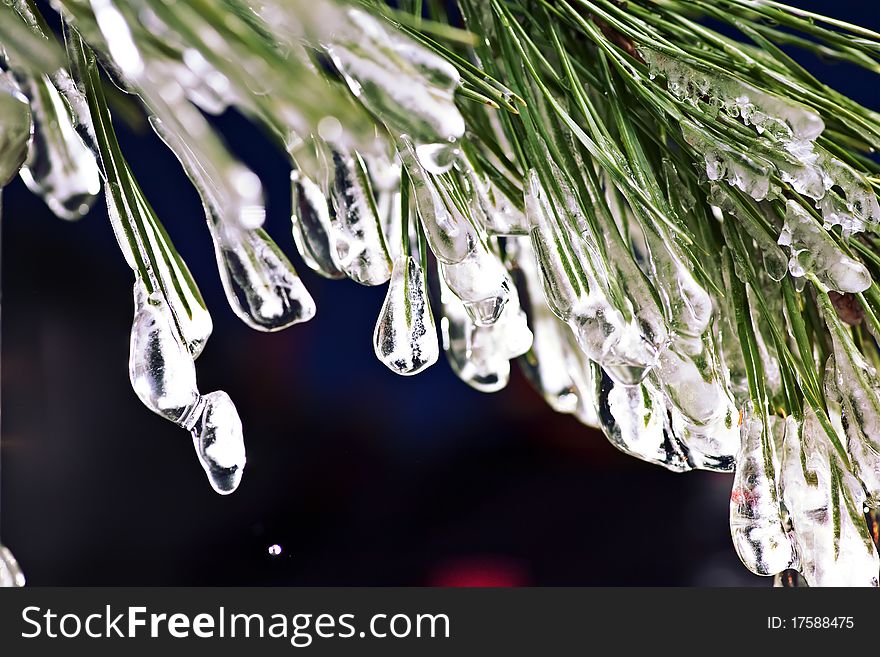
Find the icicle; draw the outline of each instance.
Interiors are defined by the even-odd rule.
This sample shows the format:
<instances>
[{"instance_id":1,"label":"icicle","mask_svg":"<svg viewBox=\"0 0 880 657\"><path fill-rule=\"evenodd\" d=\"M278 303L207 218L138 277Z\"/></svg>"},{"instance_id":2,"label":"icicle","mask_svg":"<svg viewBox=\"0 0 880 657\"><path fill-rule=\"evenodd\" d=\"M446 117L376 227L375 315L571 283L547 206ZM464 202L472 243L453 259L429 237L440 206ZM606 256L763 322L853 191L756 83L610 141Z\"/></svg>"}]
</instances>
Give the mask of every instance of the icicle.
<instances>
[{"instance_id":1,"label":"icicle","mask_svg":"<svg viewBox=\"0 0 880 657\"><path fill-rule=\"evenodd\" d=\"M222 263L221 276L228 299L239 318L253 328L264 331L275 331L312 319L316 311L315 303L288 259L262 229L252 230L242 230L218 224L215 229L215 245L218 261Z\"/></svg>"},{"instance_id":2,"label":"icicle","mask_svg":"<svg viewBox=\"0 0 880 657\"><path fill-rule=\"evenodd\" d=\"M28 91L34 116L34 135L28 159L21 171L21 177L30 190L42 197L50 208L58 217L69 220L78 219L88 212L100 191L100 172L94 155L77 133L71 119L70 113L57 89L47 77L29 78Z\"/></svg>"},{"instance_id":3,"label":"icicle","mask_svg":"<svg viewBox=\"0 0 880 657\"><path fill-rule=\"evenodd\" d=\"M331 242L332 230L328 202L319 186L301 171L291 170L292 208L291 221L293 238L299 253L309 268L327 278L336 279L346 276L340 268L335 250Z\"/></svg>"},{"instance_id":4,"label":"icicle","mask_svg":"<svg viewBox=\"0 0 880 657\"><path fill-rule=\"evenodd\" d=\"M387 125L396 138L406 133L412 138L420 161L430 171L438 173L451 167L454 144L464 134L465 123L454 102L454 92L460 82L457 70L447 62L396 31L390 30L379 20L358 9L346 10L347 24L338 27L332 43L327 44L327 51L355 96Z\"/></svg>"},{"instance_id":5,"label":"icicle","mask_svg":"<svg viewBox=\"0 0 880 657\"><path fill-rule=\"evenodd\" d=\"M479 239L476 229L455 203L443 183L424 168L416 156L414 147L407 135L400 139L399 150L403 163L410 177L415 201L428 243L437 260L447 264L461 263L474 249Z\"/></svg>"},{"instance_id":6,"label":"icicle","mask_svg":"<svg viewBox=\"0 0 880 657\"><path fill-rule=\"evenodd\" d=\"M880 380L875 369L859 351L841 323L829 301L820 297L820 301L833 343L833 354L828 360L825 373L825 389L827 398L840 406L841 421L847 440L847 449L852 460L854 472L867 492L869 504L873 507L880 507Z\"/></svg>"},{"instance_id":7,"label":"icicle","mask_svg":"<svg viewBox=\"0 0 880 657\"><path fill-rule=\"evenodd\" d=\"M820 197L815 206L822 211L824 223L827 229L835 225L840 225L846 235L863 231L867 228L880 224L880 204L871 186L862 174L821 148L817 148L817 161L825 176L825 186L828 191L824 197ZM834 190L839 189L844 193L844 199Z\"/></svg>"},{"instance_id":8,"label":"icicle","mask_svg":"<svg viewBox=\"0 0 880 657\"><path fill-rule=\"evenodd\" d=\"M224 391L215 391L201 397L199 408L200 413L193 423L191 431L198 458L203 467L214 490L223 495L234 492L239 487L246 461L246 455L241 421L233 402Z\"/></svg>"},{"instance_id":9,"label":"icicle","mask_svg":"<svg viewBox=\"0 0 880 657\"><path fill-rule=\"evenodd\" d=\"M193 358L177 332L169 307L158 293L149 294L144 281L137 276L134 286L135 315L131 336L129 372L133 389L142 402L152 411L177 424L188 428L190 414L199 402Z\"/></svg>"},{"instance_id":10,"label":"icicle","mask_svg":"<svg viewBox=\"0 0 880 657\"><path fill-rule=\"evenodd\" d=\"M482 242L477 242L472 252L461 262L454 264L439 263L439 269L445 281L454 294L462 301L468 313L478 326L488 326L493 324L500 318L509 299L513 285L507 272L497 256L490 252Z\"/></svg>"},{"instance_id":11,"label":"icicle","mask_svg":"<svg viewBox=\"0 0 880 657\"><path fill-rule=\"evenodd\" d=\"M677 473L693 469L688 460L687 450L668 429L666 404L661 393L649 380L635 386L626 386L614 381L605 372L600 372L601 379L597 387L599 417L603 431L611 444L625 453L645 461L658 464Z\"/></svg>"},{"instance_id":12,"label":"icicle","mask_svg":"<svg viewBox=\"0 0 880 657\"><path fill-rule=\"evenodd\" d=\"M439 347L434 319L431 310L424 273L416 258L402 254L395 263L392 276L373 336L374 350L378 359L395 373L406 376L417 374L435 363L439 356Z\"/></svg>"},{"instance_id":13,"label":"icicle","mask_svg":"<svg viewBox=\"0 0 880 657\"><path fill-rule=\"evenodd\" d=\"M523 238L514 238L508 242L515 250L516 265L522 272L520 292L527 301L528 318L533 337L532 348L517 360L527 379L556 412L571 414L577 411L581 403L577 387L570 374L564 348L569 328L552 313L545 302L534 254L530 241Z\"/></svg>"},{"instance_id":14,"label":"icicle","mask_svg":"<svg viewBox=\"0 0 880 657\"><path fill-rule=\"evenodd\" d=\"M472 192L476 199L481 211L480 216L484 223L484 227L490 234L499 236L510 235L528 235L530 231L530 224L524 212L517 208L513 201L505 196L491 181L488 175L479 171L477 166L467 157L463 157L459 161L472 188Z\"/></svg>"},{"instance_id":15,"label":"icicle","mask_svg":"<svg viewBox=\"0 0 880 657\"><path fill-rule=\"evenodd\" d=\"M472 387L483 392L494 392L506 387L510 372L510 360L527 352L532 346L532 334L528 327L525 314L520 307L515 287L511 289L511 296L498 320L490 326L477 326L458 297L450 290L441 276L441 299L443 310L441 329L444 349L451 367L460 379Z\"/></svg>"},{"instance_id":16,"label":"icicle","mask_svg":"<svg viewBox=\"0 0 880 657\"><path fill-rule=\"evenodd\" d=\"M578 403L573 415L583 424L595 429L601 429L600 410L597 392L599 385L598 379L601 375L601 369L583 353L571 331L564 331L565 341L562 346L566 369L578 397Z\"/></svg>"},{"instance_id":17,"label":"icicle","mask_svg":"<svg viewBox=\"0 0 880 657\"><path fill-rule=\"evenodd\" d=\"M10 74L0 70L0 187L4 186L12 180L26 160L33 130L32 117L27 98L22 93Z\"/></svg>"},{"instance_id":18,"label":"icicle","mask_svg":"<svg viewBox=\"0 0 880 657\"><path fill-rule=\"evenodd\" d=\"M789 268L791 275L797 278L803 277L807 274L815 275L822 284L835 291L857 293L868 289L871 284L871 276L863 264L845 255L825 230L794 200L788 200L784 228L779 236L779 244L788 247L791 253Z\"/></svg>"},{"instance_id":19,"label":"icicle","mask_svg":"<svg viewBox=\"0 0 880 657\"><path fill-rule=\"evenodd\" d=\"M880 565L876 548L861 515L864 496L860 486L842 465L833 450L829 439L813 410L808 407L805 411L802 425L792 416L787 421L779 489L791 521L791 535L796 547L800 571L810 586L878 586L878 573Z\"/></svg>"},{"instance_id":20,"label":"icicle","mask_svg":"<svg viewBox=\"0 0 880 657\"><path fill-rule=\"evenodd\" d=\"M180 339L168 306L158 293L149 294L145 284L138 275L134 285L135 313L131 336L129 372L134 391L147 408L192 433L197 453L212 486L220 494L232 493L239 484L245 463L245 456L241 423L234 405L225 392L219 391L203 396L198 391L193 357Z\"/></svg>"},{"instance_id":21,"label":"icicle","mask_svg":"<svg viewBox=\"0 0 880 657\"><path fill-rule=\"evenodd\" d=\"M25 577L17 561L9 549L0 544L0 588L18 588L25 586Z\"/></svg>"},{"instance_id":22,"label":"icicle","mask_svg":"<svg viewBox=\"0 0 880 657\"><path fill-rule=\"evenodd\" d=\"M775 485L775 468L773 454L773 442L769 417L753 408L749 402L743 412L741 431L742 444L737 457L734 481L730 504L730 523L734 546L740 558L749 570L759 575L776 575L796 563L793 548L782 524L782 514Z\"/></svg>"},{"instance_id":23,"label":"icicle","mask_svg":"<svg viewBox=\"0 0 880 657\"><path fill-rule=\"evenodd\" d=\"M351 279L364 285L380 285L390 279L392 264L364 162L357 152L347 154L334 149L332 153L334 176L331 188L331 199L335 211L331 217L331 236L338 265Z\"/></svg>"}]
</instances>

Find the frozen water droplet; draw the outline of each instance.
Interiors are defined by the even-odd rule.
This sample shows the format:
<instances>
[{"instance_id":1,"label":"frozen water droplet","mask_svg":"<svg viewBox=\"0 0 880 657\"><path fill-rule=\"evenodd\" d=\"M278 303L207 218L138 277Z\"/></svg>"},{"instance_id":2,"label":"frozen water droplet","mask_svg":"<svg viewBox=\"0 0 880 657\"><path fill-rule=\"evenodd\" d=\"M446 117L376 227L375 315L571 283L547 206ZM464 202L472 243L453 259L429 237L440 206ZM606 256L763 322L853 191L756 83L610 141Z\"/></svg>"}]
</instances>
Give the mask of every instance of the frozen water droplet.
<instances>
[{"instance_id":1,"label":"frozen water droplet","mask_svg":"<svg viewBox=\"0 0 880 657\"><path fill-rule=\"evenodd\" d=\"M5 186L19 171L26 159L33 129L31 113L27 99L21 92L10 74L0 71L0 187Z\"/></svg>"},{"instance_id":2,"label":"frozen water droplet","mask_svg":"<svg viewBox=\"0 0 880 657\"><path fill-rule=\"evenodd\" d=\"M328 202L317 184L299 171L293 170L291 174L292 202L293 211L291 217L293 237L299 253L308 266L314 271L328 278L337 279L345 276L339 267L336 255L331 243L331 225Z\"/></svg>"},{"instance_id":3,"label":"frozen water droplet","mask_svg":"<svg viewBox=\"0 0 880 657\"><path fill-rule=\"evenodd\" d=\"M17 561L9 549L0 544L0 588L16 588L25 586L25 577Z\"/></svg>"},{"instance_id":4,"label":"frozen water droplet","mask_svg":"<svg viewBox=\"0 0 880 657\"><path fill-rule=\"evenodd\" d=\"M230 494L236 490L241 480L246 461L246 457L242 426L238 413L232 401L224 391L215 391L202 396L199 406L199 415L195 420L191 430L197 455L214 490L222 495Z\"/></svg>"},{"instance_id":5,"label":"frozen water droplet","mask_svg":"<svg viewBox=\"0 0 880 657\"><path fill-rule=\"evenodd\" d=\"M810 586L878 586L878 573L880 565L876 548L861 515L864 493L856 480L846 470L833 451L828 437L813 410L807 406L802 423L792 416L787 419L779 487L790 518L791 534L798 556L798 569ZM842 436L842 429L838 426L833 429Z\"/></svg>"},{"instance_id":6,"label":"frozen water droplet","mask_svg":"<svg viewBox=\"0 0 880 657\"><path fill-rule=\"evenodd\" d=\"M439 263L440 272L450 289L461 300L472 319L478 326L487 326L493 324L500 318L509 299L512 286L509 275L496 255L490 252L482 242L476 242L473 251L462 261L454 264Z\"/></svg>"},{"instance_id":7,"label":"frozen water droplet","mask_svg":"<svg viewBox=\"0 0 880 657\"><path fill-rule=\"evenodd\" d=\"M100 191L100 174L95 157L77 133L71 120L70 113L58 91L47 77L30 78L27 90L31 98L31 105L34 116L34 135L28 159L21 171L22 178L30 190L40 195L55 214L64 219L77 219L87 213Z\"/></svg>"},{"instance_id":8,"label":"frozen water droplet","mask_svg":"<svg viewBox=\"0 0 880 657\"><path fill-rule=\"evenodd\" d=\"M353 280L364 285L379 285L389 280L392 266L386 242L365 164L360 155L355 152L348 154L333 149L332 154L334 176L331 191L331 197L335 212L331 220L331 238L336 252L335 256L339 267Z\"/></svg>"},{"instance_id":9,"label":"frozen water droplet","mask_svg":"<svg viewBox=\"0 0 880 657\"><path fill-rule=\"evenodd\" d=\"M759 575L776 575L795 563L793 548L782 524L782 514L775 485L775 470L770 422L768 417L757 412L749 405L743 412L741 431L742 444L738 454L730 505L730 525L734 546L740 558L749 570Z\"/></svg>"},{"instance_id":10,"label":"frozen water droplet","mask_svg":"<svg viewBox=\"0 0 880 657\"><path fill-rule=\"evenodd\" d=\"M262 229L251 230L228 227L218 224L215 229L215 248L221 268L221 276L230 305L239 317L252 328L264 331L276 331L297 323L308 321L316 314L315 304L289 260Z\"/></svg>"},{"instance_id":11,"label":"frozen water droplet","mask_svg":"<svg viewBox=\"0 0 880 657\"><path fill-rule=\"evenodd\" d=\"M416 374L434 364L439 356L439 345L423 272L417 260L410 256L400 256L395 263L392 276L374 333L374 348L377 358L395 373L407 376Z\"/></svg>"},{"instance_id":12,"label":"frozen water droplet","mask_svg":"<svg viewBox=\"0 0 880 657\"><path fill-rule=\"evenodd\" d=\"M824 285L833 291L857 293L868 289L872 282L870 274L863 264L846 255L836 244L824 228L820 225L794 200L788 200L785 223L778 241L780 245L788 247L791 254L789 269L792 275L797 278L811 273Z\"/></svg>"},{"instance_id":13,"label":"frozen water droplet","mask_svg":"<svg viewBox=\"0 0 880 657\"><path fill-rule=\"evenodd\" d=\"M144 282L137 276L134 286L135 311L130 343L129 374L133 389L142 402L152 411L178 424L186 425L189 415L199 400L193 357L183 343L175 326L170 310L160 294L149 295Z\"/></svg>"}]
</instances>

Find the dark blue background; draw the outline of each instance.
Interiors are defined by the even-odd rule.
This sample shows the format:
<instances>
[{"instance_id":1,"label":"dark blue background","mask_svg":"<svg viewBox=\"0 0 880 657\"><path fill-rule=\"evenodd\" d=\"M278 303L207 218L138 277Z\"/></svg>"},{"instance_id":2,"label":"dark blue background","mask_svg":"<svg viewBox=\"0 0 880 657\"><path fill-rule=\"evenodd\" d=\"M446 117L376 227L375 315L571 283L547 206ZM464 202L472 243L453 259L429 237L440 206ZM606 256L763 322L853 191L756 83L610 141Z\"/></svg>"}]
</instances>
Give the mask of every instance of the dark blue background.
<instances>
[{"instance_id":1,"label":"dark blue background","mask_svg":"<svg viewBox=\"0 0 880 657\"><path fill-rule=\"evenodd\" d=\"M422 585L426 584L683 585L767 584L742 569L730 544L726 515L731 477L703 472L677 476L617 453L601 435L549 410L517 372L507 390L494 395L479 394L458 381L443 360L418 378L395 377L374 358L370 339L384 291L314 276L296 256L289 230L288 169L282 156L242 119L229 115L219 121L233 149L261 176L268 190L268 229L291 255L319 307L314 321L271 336L250 331L233 316L223 296L199 201L173 157L148 130L123 129L122 136L135 173L200 284L215 320L215 332L198 364L201 390L225 389L233 397L245 424L249 460L241 489L226 499L212 493L195 457L189 436L144 409L130 389L127 372L132 277L117 249L102 202L85 220L72 224L59 221L17 181L4 192L3 261L3 539L15 551L32 584L305 584ZM801 57L820 77L874 109L880 109L878 78L862 70ZM880 9L874 0L825 2L798 0L795 4L878 29ZM269 556L268 546L282 545L281 556Z\"/></svg>"}]
</instances>

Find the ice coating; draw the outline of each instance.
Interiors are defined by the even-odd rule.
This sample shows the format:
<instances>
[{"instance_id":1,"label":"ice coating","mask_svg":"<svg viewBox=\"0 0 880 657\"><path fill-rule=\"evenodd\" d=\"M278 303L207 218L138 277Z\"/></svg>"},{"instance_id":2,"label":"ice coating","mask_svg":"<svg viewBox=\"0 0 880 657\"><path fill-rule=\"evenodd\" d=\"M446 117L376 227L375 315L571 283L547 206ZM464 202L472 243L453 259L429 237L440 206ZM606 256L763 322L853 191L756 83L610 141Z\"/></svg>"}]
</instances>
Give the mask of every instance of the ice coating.
<instances>
[{"instance_id":1,"label":"ice coating","mask_svg":"<svg viewBox=\"0 0 880 657\"><path fill-rule=\"evenodd\" d=\"M183 343L174 325L170 309L159 293L149 294L143 280L137 275L134 286L135 312L131 336L129 363L129 374L133 389L143 404L152 411L192 433L197 453L213 488L220 494L228 494L237 489L245 462L242 426L234 405L226 393L219 391L202 396L198 390L193 356Z\"/></svg>"},{"instance_id":2,"label":"ice coating","mask_svg":"<svg viewBox=\"0 0 880 657\"><path fill-rule=\"evenodd\" d=\"M707 178L714 182L722 180L744 192L756 200L763 200L775 194L770 180L771 166L767 161L757 156L745 154L735 150L726 144L714 138L710 134L688 121L683 121L681 126L684 139L696 152L701 153L704 159Z\"/></svg>"},{"instance_id":3,"label":"ice coating","mask_svg":"<svg viewBox=\"0 0 880 657\"><path fill-rule=\"evenodd\" d=\"M493 324L500 318L509 299L513 285L505 268L497 256L488 250L482 242L477 242L469 255L459 263L451 264L440 263L438 267L450 290L461 300L472 319L478 326L488 326Z\"/></svg>"},{"instance_id":4,"label":"ice coating","mask_svg":"<svg viewBox=\"0 0 880 657\"><path fill-rule=\"evenodd\" d=\"M682 61L650 48L641 48L640 52L649 66L652 77L661 74L666 78L669 91L678 98L696 106L707 99L709 103L735 117L741 118L744 123L753 127L760 134L767 133L774 138L785 141L806 142L814 141L823 131L825 126L820 116L809 108L794 101L762 91L734 77L721 72L698 69Z\"/></svg>"},{"instance_id":5,"label":"ice coating","mask_svg":"<svg viewBox=\"0 0 880 657\"><path fill-rule=\"evenodd\" d=\"M755 574L768 576L777 574L795 564L794 550L782 522L782 514L775 483L774 448L769 417L757 410L749 403L743 411L741 430L741 445L736 461L736 467L730 505L730 525L734 546L744 565Z\"/></svg>"},{"instance_id":6,"label":"ice coating","mask_svg":"<svg viewBox=\"0 0 880 657\"><path fill-rule=\"evenodd\" d=\"M328 201L318 185L301 171L291 170L292 207L291 222L294 241L300 255L309 268L327 278L336 279L346 276L339 265L336 253L331 240L332 229Z\"/></svg>"},{"instance_id":7,"label":"ice coating","mask_svg":"<svg viewBox=\"0 0 880 657\"><path fill-rule=\"evenodd\" d=\"M246 455L241 421L233 402L224 391L214 391L203 396L199 407L200 413L196 419L191 431L198 458L206 473L213 489L222 496L235 492L240 483L246 462Z\"/></svg>"},{"instance_id":8,"label":"ice coating","mask_svg":"<svg viewBox=\"0 0 880 657\"><path fill-rule=\"evenodd\" d=\"M579 393L568 367L564 345L569 328L552 313L545 302L534 253L530 241L524 238L515 238L511 242L516 254L516 265L522 273L519 290L521 295L526 301L528 320L533 336L532 348L518 359L523 374L554 410L561 413L575 413L580 405Z\"/></svg>"},{"instance_id":9,"label":"ice coating","mask_svg":"<svg viewBox=\"0 0 880 657\"><path fill-rule=\"evenodd\" d=\"M339 26L334 37L325 47L333 62L341 72L353 94L371 111L381 119L396 137L407 134L412 138L423 165L435 172L446 170L451 164L449 153L452 144L464 134L464 120L454 103L454 93L459 83L459 73L449 63L425 49L397 31L388 29L383 22L358 9L350 8L345 12L346 24Z\"/></svg>"},{"instance_id":10,"label":"ice coating","mask_svg":"<svg viewBox=\"0 0 880 657\"><path fill-rule=\"evenodd\" d=\"M790 253L789 270L792 276L800 278L808 274L814 275L820 283L837 292L862 292L871 286L871 276L864 265L843 253L826 231L794 200L789 200L786 205L785 221L778 243L788 248Z\"/></svg>"},{"instance_id":11,"label":"ice coating","mask_svg":"<svg viewBox=\"0 0 880 657\"><path fill-rule=\"evenodd\" d=\"M19 588L25 585L25 577L17 561L9 549L0 544L0 588Z\"/></svg>"},{"instance_id":12,"label":"ice coating","mask_svg":"<svg viewBox=\"0 0 880 657\"><path fill-rule=\"evenodd\" d=\"M30 97L34 121L34 135L27 161L21 172L22 178L30 190L42 197L53 212L61 218L70 220L82 217L91 207L100 191L100 172L94 155L76 131L72 122L70 113L58 90L47 77L29 78L27 90Z\"/></svg>"},{"instance_id":13,"label":"ice coating","mask_svg":"<svg viewBox=\"0 0 880 657\"><path fill-rule=\"evenodd\" d=\"M443 314L441 321L442 345L451 367L460 379L472 387L483 392L495 392L507 386L510 373L510 360L527 352L532 347L532 334L527 324L526 314L521 309L515 286L511 290L511 295L500 316L494 324L487 326L477 326L459 298L452 293L441 277L441 299Z\"/></svg>"},{"instance_id":14,"label":"ice coating","mask_svg":"<svg viewBox=\"0 0 880 657\"><path fill-rule=\"evenodd\" d=\"M599 401L597 394L599 379L602 375L601 368L595 363L589 360L579 347L571 331L565 333L566 341L562 346L567 371L578 397L578 403L573 415L584 425L597 429L601 428Z\"/></svg>"},{"instance_id":15,"label":"ice coating","mask_svg":"<svg viewBox=\"0 0 880 657\"><path fill-rule=\"evenodd\" d=\"M334 174L330 195L334 211L331 217L331 240L339 268L351 279L363 285L380 285L390 279L392 264L364 162L357 152L345 153L333 149L332 156Z\"/></svg>"},{"instance_id":16,"label":"ice coating","mask_svg":"<svg viewBox=\"0 0 880 657\"><path fill-rule=\"evenodd\" d=\"M877 586L880 567L877 551L861 514L864 494L854 477L846 471L833 451L831 444L814 411L807 406L802 423L792 416L787 419L779 483L779 489L790 519L790 533L798 556L798 568L809 586Z\"/></svg>"},{"instance_id":17,"label":"ice coating","mask_svg":"<svg viewBox=\"0 0 880 657\"><path fill-rule=\"evenodd\" d=\"M530 224L524 212L517 208L513 201L505 196L503 192L494 185L487 174L483 173L467 158L461 158L460 161L481 211L479 216L484 223L485 228L491 235L528 235L530 231Z\"/></svg>"},{"instance_id":18,"label":"ice coating","mask_svg":"<svg viewBox=\"0 0 880 657\"><path fill-rule=\"evenodd\" d=\"M0 70L0 187L4 186L12 180L26 160L33 130L32 117L28 101L15 82L10 74Z\"/></svg>"},{"instance_id":19,"label":"ice coating","mask_svg":"<svg viewBox=\"0 0 880 657\"><path fill-rule=\"evenodd\" d=\"M855 474L859 479L867 493L869 505L873 507L880 505L880 380L875 369L859 351L837 316L827 297L821 299L825 318L832 339L833 353L826 366L825 377L825 390L828 398L839 405L841 424L846 437L846 443Z\"/></svg>"},{"instance_id":20,"label":"ice coating","mask_svg":"<svg viewBox=\"0 0 880 657\"><path fill-rule=\"evenodd\" d=\"M821 210L826 227L840 225L845 234L861 232L870 227L880 225L880 204L871 186L862 174L817 146L817 164L823 171L827 193L817 200L816 207ZM835 189L839 189L844 193L842 198Z\"/></svg>"},{"instance_id":21,"label":"ice coating","mask_svg":"<svg viewBox=\"0 0 880 657\"><path fill-rule=\"evenodd\" d=\"M636 386L627 386L616 382L602 371L597 387L599 418L603 432L612 444L625 453L645 461L657 464L676 472L682 472L691 469L686 449L668 429L666 403L662 395L652 382L644 381Z\"/></svg>"},{"instance_id":22,"label":"ice coating","mask_svg":"<svg viewBox=\"0 0 880 657\"><path fill-rule=\"evenodd\" d=\"M174 325L170 309L160 294L149 294L143 280L137 277L134 286L135 312L131 335L129 363L129 375L133 389L144 405L155 413L181 426L188 426L189 416L199 402L200 395L197 389L195 368L192 356L182 341Z\"/></svg>"},{"instance_id":23,"label":"ice coating","mask_svg":"<svg viewBox=\"0 0 880 657\"><path fill-rule=\"evenodd\" d=\"M275 331L312 319L316 311L315 303L288 259L262 229L250 230L217 224L214 230L216 255L220 265L221 279L232 308L241 320L253 328L264 331Z\"/></svg>"},{"instance_id":24,"label":"ice coating","mask_svg":"<svg viewBox=\"0 0 880 657\"><path fill-rule=\"evenodd\" d=\"M442 180L425 169L415 154L411 141L405 135L400 141L399 149L403 164L410 177L414 199L431 251L439 261L448 264L455 264L464 260L474 249L479 237L475 228L469 219L452 199Z\"/></svg>"},{"instance_id":25,"label":"ice coating","mask_svg":"<svg viewBox=\"0 0 880 657\"><path fill-rule=\"evenodd\" d=\"M424 273L418 261L410 255L402 255L395 261L392 275L373 335L374 350L378 359L395 373L406 376L414 375L433 365L439 357L439 345Z\"/></svg>"}]
</instances>

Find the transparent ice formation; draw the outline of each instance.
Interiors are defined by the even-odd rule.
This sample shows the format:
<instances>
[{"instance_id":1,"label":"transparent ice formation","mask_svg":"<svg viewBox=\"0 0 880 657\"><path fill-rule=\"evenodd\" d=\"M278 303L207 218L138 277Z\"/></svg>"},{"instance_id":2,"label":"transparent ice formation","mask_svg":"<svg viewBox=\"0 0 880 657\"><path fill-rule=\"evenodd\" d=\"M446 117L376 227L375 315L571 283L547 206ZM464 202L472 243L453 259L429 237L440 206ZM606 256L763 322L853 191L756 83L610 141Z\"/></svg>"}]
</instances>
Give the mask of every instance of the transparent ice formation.
<instances>
[{"instance_id":1,"label":"transparent ice formation","mask_svg":"<svg viewBox=\"0 0 880 657\"><path fill-rule=\"evenodd\" d=\"M483 392L495 392L507 386L510 374L510 360L527 352L532 347L532 334L527 324L526 316L521 308L516 288L512 288L510 297L497 321L487 326L477 325L460 300L448 287L441 277L441 299L443 315L441 321L442 344L451 367L460 379L472 387Z\"/></svg>"},{"instance_id":2,"label":"transparent ice formation","mask_svg":"<svg viewBox=\"0 0 880 657\"><path fill-rule=\"evenodd\" d=\"M478 326L488 326L494 324L501 316L510 297L513 284L504 266L496 255L490 251L482 242L478 241L469 255L463 261L453 264L439 264L440 271L450 290L461 300L472 319Z\"/></svg>"},{"instance_id":3,"label":"transparent ice formation","mask_svg":"<svg viewBox=\"0 0 880 657\"><path fill-rule=\"evenodd\" d=\"M56 87L47 77L37 77L28 79L27 92L31 99L34 122L34 135L27 161L21 172L22 178L29 189L43 198L51 210L59 217L70 220L82 217L91 207L100 191L100 172L94 155L76 131L69 110Z\"/></svg>"},{"instance_id":4,"label":"transparent ice formation","mask_svg":"<svg viewBox=\"0 0 880 657\"><path fill-rule=\"evenodd\" d=\"M345 13L346 23L338 27L330 43L325 44L326 50L345 79L352 92L364 105L381 119L396 137L406 134L411 137L421 163L432 172L442 172L451 166L453 145L464 133L464 121L454 102L454 93L459 83L459 72L445 60L432 53L395 30L388 29L382 21L358 9L350 8Z\"/></svg>"},{"instance_id":5,"label":"transparent ice formation","mask_svg":"<svg viewBox=\"0 0 880 657\"><path fill-rule=\"evenodd\" d=\"M26 160L33 130L32 117L28 101L10 74L0 70L0 187L4 186L12 180Z\"/></svg>"},{"instance_id":6,"label":"transparent ice formation","mask_svg":"<svg viewBox=\"0 0 880 657\"><path fill-rule=\"evenodd\" d=\"M789 516L791 537L796 549L799 570L809 586L877 586L880 563L875 545L867 529L862 512L864 493L855 478L847 472L834 451L829 439L813 410L807 406L802 423L792 416L787 420L779 483L782 499Z\"/></svg>"},{"instance_id":7,"label":"transparent ice formation","mask_svg":"<svg viewBox=\"0 0 880 657\"><path fill-rule=\"evenodd\" d=\"M790 250L789 272L797 279L809 274L814 275L826 288L839 292L859 293L867 289L871 286L871 277L866 267L861 263L847 256L835 243L831 236L795 200L788 200L786 208L785 222L778 243Z\"/></svg>"},{"instance_id":8,"label":"transparent ice formation","mask_svg":"<svg viewBox=\"0 0 880 657\"><path fill-rule=\"evenodd\" d=\"M333 178L330 195L334 211L331 216L331 237L337 265L351 279L364 285L376 286L388 281L391 276L392 264L365 163L357 152L345 153L333 149L332 154Z\"/></svg>"},{"instance_id":9,"label":"transparent ice formation","mask_svg":"<svg viewBox=\"0 0 880 657\"><path fill-rule=\"evenodd\" d=\"M159 293L149 294L145 284L138 275L134 285L135 312L130 345L129 372L133 389L144 405L152 411L192 433L198 456L214 489L221 494L231 493L237 488L246 461L241 423L234 405L225 392L219 391L202 396L198 391L193 357L182 341L173 321L170 309Z\"/></svg>"},{"instance_id":10,"label":"transparent ice formation","mask_svg":"<svg viewBox=\"0 0 880 657\"><path fill-rule=\"evenodd\" d=\"M16 588L25 586L25 577L17 561L9 549L0 544L0 588Z\"/></svg>"},{"instance_id":11,"label":"transparent ice formation","mask_svg":"<svg viewBox=\"0 0 880 657\"><path fill-rule=\"evenodd\" d=\"M414 375L433 365L439 357L439 346L435 324L430 304L424 270L413 256L400 255L394 264L393 272L373 336L374 350L378 359L395 373L406 376Z\"/></svg>"},{"instance_id":12,"label":"transparent ice formation","mask_svg":"<svg viewBox=\"0 0 880 657\"><path fill-rule=\"evenodd\" d=\"M730 505L730 519L731 533L736 551L747 568L758 575L774 575L792 566L795 561L793 547L783 525L782 513L776 489L774 447L769 417L748 404L743 412L741 428L741 446L738 454Z\"/></svg>"},{"instance_id":13,"label":"transparent ice formation","mask_svg":"<svg viewBox=\"0 0 880 657\"><path fill-rule=\"evenodd\" d=\"M329 210L328 201L321 190L320 186L299 170L291 170L292 208L291 220L293 237L298 251L309 268L327 278L336 279L346 276L339 266L337 255L331 240L332 229Z\"/></svg>"},{"instance_id":14,"label":"transparent ice formation","mask_svg":"<svg viewBox=\"0 0 880 657\"><path fill-rule=\"evenodd\" d=\"M663 396L653 383L647 380L636 386L630 386L619 384L602 371L597 387L599 420L605 435L613 445L625 453L645 461L658 464L678 473L691 469L686 449L670 430L666 402Z\"/></svg>"}]
</instances>

